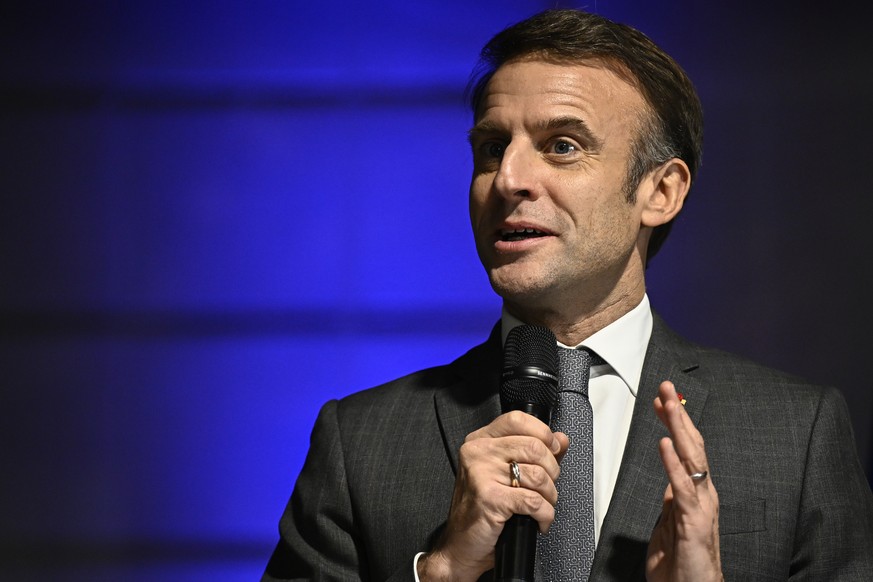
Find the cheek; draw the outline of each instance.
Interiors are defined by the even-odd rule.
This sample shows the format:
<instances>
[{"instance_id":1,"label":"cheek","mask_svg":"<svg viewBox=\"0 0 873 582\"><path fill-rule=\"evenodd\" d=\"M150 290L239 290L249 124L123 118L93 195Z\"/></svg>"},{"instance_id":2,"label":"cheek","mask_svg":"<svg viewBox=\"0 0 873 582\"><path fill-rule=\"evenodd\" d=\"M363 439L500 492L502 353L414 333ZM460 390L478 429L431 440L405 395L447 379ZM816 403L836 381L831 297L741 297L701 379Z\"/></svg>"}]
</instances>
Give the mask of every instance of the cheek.
<instances>
[{"instance_id":1,"label":"cheek","mask_svg":"<svg viewBox=\"0 0 873 582\"><path fill-rule=\"evenodd\" d=\"M621 193L621 200L605 214L605 222L609 223L601 225L603 238L615 253L622 256L634 248L639 231L639 220L634 207L624 201L624 193Z\"/></svg>"},{"instance_id":2,"label":"cheek","mask_svg":"<svg viewBox=\"0 0 873 582\"><path fill-rule=\"evenodd\" d=\"M490 188L490 182L482 177L475 177L471 184L469 194L469 211L475 227L476 219L482 215L488 203L488 192Z\"/></svg>"},{"instance_id":3,"label":"cheek","mask_svg":"<svg viewBox=\"0 0 873 582\"><path fill-rule=\"evenodd\" d=\"M628 240L635 238L639 225L639 219L636 215L635 208L626 202L624 193L618 190L613 190L608 193L600 192L594 197L578 201L573 210L571 219L575 223L578 236L583 240L585 244L596 246L603 252L608 254L614 251L619 251L628 245Z\"/></svg>"}]
</instances>

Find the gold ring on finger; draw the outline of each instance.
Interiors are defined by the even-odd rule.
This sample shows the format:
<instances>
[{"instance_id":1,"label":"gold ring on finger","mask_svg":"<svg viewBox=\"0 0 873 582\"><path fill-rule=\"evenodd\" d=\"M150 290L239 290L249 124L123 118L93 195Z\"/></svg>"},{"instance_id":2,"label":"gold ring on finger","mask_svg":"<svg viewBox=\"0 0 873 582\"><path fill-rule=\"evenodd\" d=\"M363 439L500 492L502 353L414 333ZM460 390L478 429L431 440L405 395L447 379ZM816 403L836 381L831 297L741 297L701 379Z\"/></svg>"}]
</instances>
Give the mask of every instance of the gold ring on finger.
<instances>
[{"instance_id":1,"label":"gold ring on finger","mask_svg":"<svg viewBox=\"0 0 873 582\"><path fill-rule=\"evenodd\" d=\"M519 465L514 461L510 461L510 478L512 487L519 487L521 480L521 475Z\"/></svg>"}]
</instances>

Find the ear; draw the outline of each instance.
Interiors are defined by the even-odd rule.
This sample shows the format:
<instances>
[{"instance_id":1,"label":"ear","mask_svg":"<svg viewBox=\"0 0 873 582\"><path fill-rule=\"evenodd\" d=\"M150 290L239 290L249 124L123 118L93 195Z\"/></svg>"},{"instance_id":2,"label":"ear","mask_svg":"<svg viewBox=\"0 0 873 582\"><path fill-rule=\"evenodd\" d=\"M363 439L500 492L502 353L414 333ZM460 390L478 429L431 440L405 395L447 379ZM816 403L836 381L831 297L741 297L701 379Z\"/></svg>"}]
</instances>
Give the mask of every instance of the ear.
<instances>
[{"instance_id":1,"label":"ear","mask_svg":"<svg viewBox=\"0 0 873 582\"><path fill-rule=\"evenodd\" d=\"M680 159L674 158L659 166L644 179L637 194L642 206L641 222L643 226L654 227L664 224L672 220L682 208L691 184L691 176L690 171L686 163Z\"/></svg>"}]
</instances>

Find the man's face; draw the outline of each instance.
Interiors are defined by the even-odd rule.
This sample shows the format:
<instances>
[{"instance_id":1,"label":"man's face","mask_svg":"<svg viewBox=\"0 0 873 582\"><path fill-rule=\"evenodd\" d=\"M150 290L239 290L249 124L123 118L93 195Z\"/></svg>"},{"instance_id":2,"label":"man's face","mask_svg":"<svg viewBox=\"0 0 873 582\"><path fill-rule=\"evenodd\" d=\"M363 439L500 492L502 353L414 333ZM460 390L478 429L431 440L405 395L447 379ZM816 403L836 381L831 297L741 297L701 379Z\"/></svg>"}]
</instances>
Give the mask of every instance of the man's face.
<instances>
[{"instance_id":1,"label":"man's face","mask_svg":"<svg viewBox=\"0 0 873 582\"><path fill-rule=\"evenodd\" d=\"M482 99L478 121L470 133L474 165L470 194L470 212L478 253L496 292L520 312L526 309L558 309L566 301L602 304L632 292L642 297L642 267L636 247L640 233L641 202L629 203L623 189L632 145L647 105L637 90L619 76L595 62L588 64L555 64L533 59L509 62L498 69L489 82Z\"/></svg>"}]
</instances>

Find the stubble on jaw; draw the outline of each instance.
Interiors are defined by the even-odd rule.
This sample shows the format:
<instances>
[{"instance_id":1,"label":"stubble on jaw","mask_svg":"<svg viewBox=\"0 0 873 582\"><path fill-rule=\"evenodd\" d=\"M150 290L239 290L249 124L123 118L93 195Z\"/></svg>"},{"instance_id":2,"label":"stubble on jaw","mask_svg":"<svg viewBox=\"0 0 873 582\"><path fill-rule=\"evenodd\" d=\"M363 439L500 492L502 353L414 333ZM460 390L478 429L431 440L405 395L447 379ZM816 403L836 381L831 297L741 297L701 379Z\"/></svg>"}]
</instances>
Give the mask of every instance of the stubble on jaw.
<instances>
[{"instance_id":1,"label":"stubble on jaw","mask_svg":"<svg viewBox=\"0 0 873 582\"><path fill-rule=\"evenodd\" d=\"M508 312L525 323L544 326L552 330L558 340L567 345L576 345L621 317L637 306L645 294L645 283L643 273L633 274L637 269L630 265L642 265L637 256L640 245L646 246L643 239L630 254L623 267L592 274L588 284L545 287L541 284L526 284L522 281L503 283L489 271L489 277L493 290L503 298L503 303ZM546 271L555 274L560 270L553 268ZM536 278L530 277L534 280L544 281Z\"/></svg>"}]
</instances>

